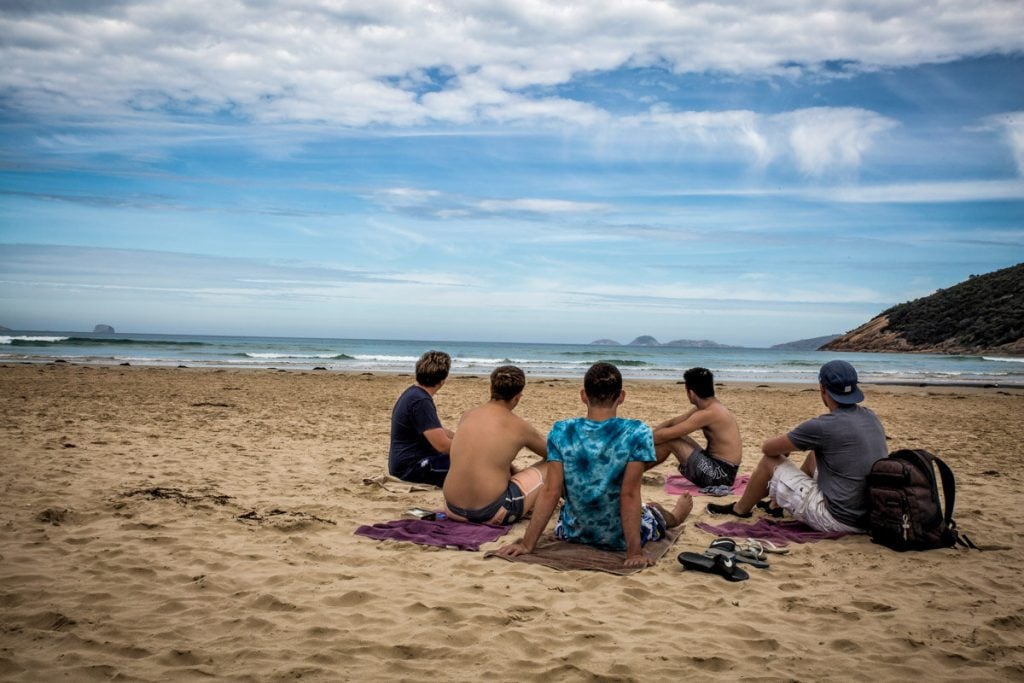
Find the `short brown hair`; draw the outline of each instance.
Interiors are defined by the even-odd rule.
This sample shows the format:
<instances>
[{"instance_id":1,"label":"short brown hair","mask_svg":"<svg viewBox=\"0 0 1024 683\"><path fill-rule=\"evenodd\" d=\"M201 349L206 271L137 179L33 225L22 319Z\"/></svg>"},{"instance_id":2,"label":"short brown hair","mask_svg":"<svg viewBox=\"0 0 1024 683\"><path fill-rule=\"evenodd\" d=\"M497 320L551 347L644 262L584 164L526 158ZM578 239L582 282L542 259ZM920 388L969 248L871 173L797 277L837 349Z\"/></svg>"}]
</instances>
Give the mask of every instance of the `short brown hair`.
<instances>
[{"instance_id":1,"label":"short brown hair","mask_svg":"<svg viewBox=\"0 0 1024 683\"><path fill-rule=\"evenodd\" d=\"M509 401L522 392L526 383L525 373L518 367L510 365L495 367L490 376L490 389L491 399Z\"/></svg>"},{"instance_id":2,"label":"short brown hair","mask_svg":"<svg viewBox=\"0 0 1024 683\"><path fill-rule=\"evenodd\" d=\"M418 360L415 367L416 381L423 386L432 387L436 386L446 379L449 373L451 365L451 358L446 352L432 350L424 353Z\"/></svg>"},{"instance_id":3,"label":"short brown hair","mask_svg":"<svg viewBox=\"0 0 1024 683\"><path fill-rule=\"evenodd\" d=\"M622 375L615 365L605 362L597 362L589 368L584 379L584 390L589 402L597 406L607 406L613 404L622 392Z\"/></svg>"}]
</instances>

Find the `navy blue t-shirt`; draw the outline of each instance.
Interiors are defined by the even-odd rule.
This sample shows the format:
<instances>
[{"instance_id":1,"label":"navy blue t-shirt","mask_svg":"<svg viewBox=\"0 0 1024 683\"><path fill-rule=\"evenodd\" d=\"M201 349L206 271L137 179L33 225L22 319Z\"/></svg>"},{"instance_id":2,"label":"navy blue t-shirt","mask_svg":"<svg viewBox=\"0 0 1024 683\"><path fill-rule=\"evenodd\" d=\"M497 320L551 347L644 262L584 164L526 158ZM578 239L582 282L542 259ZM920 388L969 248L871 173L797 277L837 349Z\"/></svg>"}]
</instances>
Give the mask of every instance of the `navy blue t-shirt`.
<instances>
[{"instance_id":1,"label":"navy blue t-shirt","mask_svg":"<svg viewBox=\"0 0 1024 683\"><path fill-rule=\"evenodd\" d=\"M442 427L435 405L430 394L420 386L414 385L404 391L393 408L391 424L391 434L389 456L389 472L394 476L402 477L423 458L439 455L438 451L433 447L424 435L425 431Z\"/></svg>"}]
</instances>

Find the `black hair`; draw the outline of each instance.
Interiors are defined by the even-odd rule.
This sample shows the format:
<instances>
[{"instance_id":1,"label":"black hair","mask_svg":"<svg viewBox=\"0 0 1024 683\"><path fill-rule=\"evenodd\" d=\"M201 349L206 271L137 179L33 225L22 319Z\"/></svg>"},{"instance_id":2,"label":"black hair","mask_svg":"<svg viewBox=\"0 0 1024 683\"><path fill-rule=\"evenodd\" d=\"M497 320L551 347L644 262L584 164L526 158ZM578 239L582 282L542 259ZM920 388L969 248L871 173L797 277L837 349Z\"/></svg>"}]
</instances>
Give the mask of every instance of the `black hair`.
<instances>
[{"instance_id":1,"label":"black hair","mask_svg":"<svg viewBox=\"0 0 1024 683\"><path fill-rule=\"evenodd\" d=\"M693 391L700 398L709 398L715 395L713 374L709 369L701 367L695 367L685 371L683 376L686 388Z\"/></svg>"},{"instance_id":2,"label":"black hair","mask_svg":"<svg viewBox=\"0 0 1024 683\"><path fill-rule=\"evenodd\" d=\"M584 390L591 404L598 406L606 406L612 404L622 392L622 376L617 367L610 363L604 362L597 362L589 368L584 378Z\"/></svg>"}]
</instances>

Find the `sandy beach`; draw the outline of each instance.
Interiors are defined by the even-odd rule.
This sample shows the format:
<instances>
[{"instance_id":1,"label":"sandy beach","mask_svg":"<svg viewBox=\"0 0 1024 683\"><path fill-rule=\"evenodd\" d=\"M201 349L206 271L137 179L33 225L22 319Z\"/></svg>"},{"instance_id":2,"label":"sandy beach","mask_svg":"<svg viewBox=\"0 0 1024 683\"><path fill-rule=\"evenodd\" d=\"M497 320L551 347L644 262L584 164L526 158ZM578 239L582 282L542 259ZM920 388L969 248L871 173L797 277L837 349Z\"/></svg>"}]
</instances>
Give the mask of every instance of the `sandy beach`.
<instances>
[{"instance_id":1,"label":"sandy beach","mask_svg":"<svg viewBox=\"0 0 1024 683\"><path fill-rule=\"evenodd\" d=\"M706 514L702 497L676 546L655 566L628 577L509 563L466 552L371 540L352 534L356 526L398 518L408 506L437 507L440 492L389 490L362 481L385 470L391 404L412 377L331 373L86 366L51 364L0 366L0 679L8 681L76 680L510 680L939 680L1024 680L1024 543L1019 505L1024 498L1024 389L866 386L867 402L885 424L892 448L925 447L949 463L958 477L956 520L977 544L1005 549L897 554L860 536L797 546L742 584L682 570L674 557L684 550L702 551L713 537L693 527L694 521L723 521ZM718 394L739 418L744 444L743 473L754 468L762 441L824 410L812 386L724 384ZM557 420L582 413L576 381L531 379L518 412L544 432ZM656 422L683 410L683 389L675 382L627 382L622 416ZM437 396L439 415L452 428L463 411L486 398L486 378L454 376ZM644 498L668 503L661 481L674 470L663 464L645 482ZM516 539L526 528L521 523L504 540Z\"/></svg>"}]
</instances>

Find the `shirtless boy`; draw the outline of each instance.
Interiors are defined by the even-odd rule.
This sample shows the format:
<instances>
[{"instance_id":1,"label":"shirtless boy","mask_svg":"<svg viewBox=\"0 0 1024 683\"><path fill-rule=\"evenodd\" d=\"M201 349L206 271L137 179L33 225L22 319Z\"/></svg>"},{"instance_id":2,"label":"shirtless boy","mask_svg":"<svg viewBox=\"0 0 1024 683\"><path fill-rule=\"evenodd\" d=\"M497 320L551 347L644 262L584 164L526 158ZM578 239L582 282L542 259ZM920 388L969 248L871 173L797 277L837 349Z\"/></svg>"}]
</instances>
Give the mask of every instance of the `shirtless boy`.
<instances>
[{"instance_id":1,"label":"shirtless boy","mask_svg":"<svg viewBox=\"0 0 1024 683\"><path fill-rule=\"evenodd\" d=\"M686 413L661 423L654 428L654 443L656 448L657 464L665 461L670 453L675 455L679 462L679 472L699 487L731 486L735 479L742 456L742 447L739 430L735 417L714 395L714 380L711 370L697 367L686 370L684 377L687 398L694 408ZM707 445L703 448L689 435L698 429L702 430Z\"/></svg>"},{"instance_id":2,"label":"shirtless boy","mask_svg":"<svg viewBox=\"0 0 1024 683\"><path fill-rule=\"evenodd\" d=\"M451 447L451 467L444 484L443 491L447 515L453 520L496 525L511 525L530 511L541 489L548 465L542 461L516 473L512 464L519 451L525 447L543 458L547 454L546 440L535 428L513 413L521 398L526 381L523 371L514 366L500 366L491 373L491 401L465 412L459 424Z\"/></svg>"}]
</instances>

